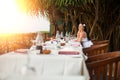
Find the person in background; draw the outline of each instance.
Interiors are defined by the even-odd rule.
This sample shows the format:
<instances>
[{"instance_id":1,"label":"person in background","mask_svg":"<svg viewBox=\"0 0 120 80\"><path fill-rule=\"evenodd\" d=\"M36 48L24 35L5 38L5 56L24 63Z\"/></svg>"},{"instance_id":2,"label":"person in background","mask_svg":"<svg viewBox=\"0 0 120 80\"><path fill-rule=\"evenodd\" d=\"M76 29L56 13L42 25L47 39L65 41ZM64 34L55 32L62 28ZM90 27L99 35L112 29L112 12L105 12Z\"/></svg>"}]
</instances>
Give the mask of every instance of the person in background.
<instances>
[{"instance_id":1,"label":"person in background","mask_svg":"<svg viewBox=\"0 0 120 80\"><path fill-rule=\"evenodd\" d=\"M92 40L88 40L87 34L84 30L84 27L82 23L80 23L78 28L77 37L77 41L81 43L82 44L84 48L90 47L90 46L94 44L90 41Z\"/></svg>"},{"instance_id":2,"label":"person in background","mask_svg":"<svg viewBox=\"0 0 120 80\"><path fill-rule=\"evenodd\" d=\"M80 42L82 42L82 40L87 38L87 35L85 31L84 32L84 28L81 22L78 27L77 37L77 41Z\"/></svg>"},{"instance_id":3,"label":"person in background","mask_svg":"<svg viewBox=\"0 0 120 80\"><path fill-rule=\"evenodd\" d=\"M92 40L91 39L89 35L89 33L85 24L83 24L84 30L86 32L88 40Z\"/></svg>"}]
</instances>

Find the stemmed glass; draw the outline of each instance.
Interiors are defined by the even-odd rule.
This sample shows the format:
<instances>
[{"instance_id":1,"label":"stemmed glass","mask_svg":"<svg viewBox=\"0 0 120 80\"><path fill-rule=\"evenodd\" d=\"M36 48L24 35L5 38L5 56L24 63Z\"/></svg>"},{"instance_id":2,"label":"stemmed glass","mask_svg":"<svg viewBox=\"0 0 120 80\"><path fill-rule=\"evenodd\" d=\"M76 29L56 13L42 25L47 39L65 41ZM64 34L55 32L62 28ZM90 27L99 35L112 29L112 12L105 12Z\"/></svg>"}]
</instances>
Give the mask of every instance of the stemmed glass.
<instances>
[{"instance_id":1,"label":"stemmed glass","mask_svg":"<svg viewBox=\"0 0 120 80\"><path fill-rule=\"evenodd\" d=\"M36 40L31 40L32 44L31 48L29 49L31 50L35 50L36 48Z\"/></svg>"}]
</instances>

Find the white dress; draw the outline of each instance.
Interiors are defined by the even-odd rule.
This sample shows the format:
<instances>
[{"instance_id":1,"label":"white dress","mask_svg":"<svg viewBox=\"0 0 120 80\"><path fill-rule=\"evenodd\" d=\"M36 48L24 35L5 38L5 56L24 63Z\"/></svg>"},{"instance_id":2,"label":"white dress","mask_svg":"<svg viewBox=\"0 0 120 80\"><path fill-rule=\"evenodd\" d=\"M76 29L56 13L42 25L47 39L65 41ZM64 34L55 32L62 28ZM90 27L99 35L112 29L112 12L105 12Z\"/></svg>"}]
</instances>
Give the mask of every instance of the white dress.
<instances>
[{"instance_id":1,"label":"white dress","mask_svg":"<svg viewBox=\"0 0 120 80\"><path fill-rule=\"evenodd\" d=\"M82 38L82 42L83 48L87 48L92 46L90 45L93 45L92 41L87 39L88 38Z\"/></svg>"}]
</instances>

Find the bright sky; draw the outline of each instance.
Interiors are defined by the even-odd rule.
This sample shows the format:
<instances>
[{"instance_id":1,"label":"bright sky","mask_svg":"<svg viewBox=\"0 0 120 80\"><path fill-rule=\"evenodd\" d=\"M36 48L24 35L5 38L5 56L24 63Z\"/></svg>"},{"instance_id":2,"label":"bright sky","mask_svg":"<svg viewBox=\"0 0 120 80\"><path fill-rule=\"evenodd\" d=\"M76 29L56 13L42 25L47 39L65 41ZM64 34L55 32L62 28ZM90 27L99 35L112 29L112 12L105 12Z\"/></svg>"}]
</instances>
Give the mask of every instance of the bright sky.
<instances>
[{"instance_id":1,"label":"bright sky","mask_svg":"<svg viewBox=\"0 0 120 80\"><path fill-rule=\"evenodd\" d=\"M17 33L21 32L19 33L23 32L22 33L26 32L30 32L43 31L49 31L50 24L48 20L45 18L44 19L41 15L39 18L30 16L31 15L28 15L21 13L17 7L16 8L15 0L0 0L0 33L16 33L17 31Z\"/></svg>"}]
</instances>

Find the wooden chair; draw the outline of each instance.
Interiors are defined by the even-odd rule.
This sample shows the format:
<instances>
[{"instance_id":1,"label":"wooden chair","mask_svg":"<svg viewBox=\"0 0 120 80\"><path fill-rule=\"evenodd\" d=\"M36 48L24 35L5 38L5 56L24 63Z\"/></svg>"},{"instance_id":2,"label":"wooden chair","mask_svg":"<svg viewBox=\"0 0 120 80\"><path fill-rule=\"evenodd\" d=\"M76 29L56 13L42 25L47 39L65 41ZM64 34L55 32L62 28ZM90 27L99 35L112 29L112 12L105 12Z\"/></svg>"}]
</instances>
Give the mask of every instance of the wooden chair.
<instances>
[{"instance_id":1,"label":"wooden chair","mask_svg":"<svg viewBox=\"0 0 120 80\"><path fill-rule=\"evenodd\" d=\"M104 44L107 43L109 44L109 40L105 40L99 41L94 40L92 41L94 45Z\"/></svg>"},{"instance_id":2,"label":"wooden chair","mask_svg":"<svg viewBox=\"0 0 120 80\"><path fill-rule=\"evenodd\" d=\"M104 53L108 51L108 43L106 43L104 44L94 45L88 48L84 48L83 50L84 54L85 54L89 57L90 56L92 56Z\"/></svg>"},{"instance_id":3,"label":"wooden chair","mask_svg":"<svg viewBox=\"0 0 120 80\"><path fill-rule=\"evenodd\" d=\"M88 69L90 76L91 79L89 80L120 80L120 51L115 51L117 52L111 52L103 54L101 54L89 57L87 61L86 61Z\"/></svg>"}]
</instances>

